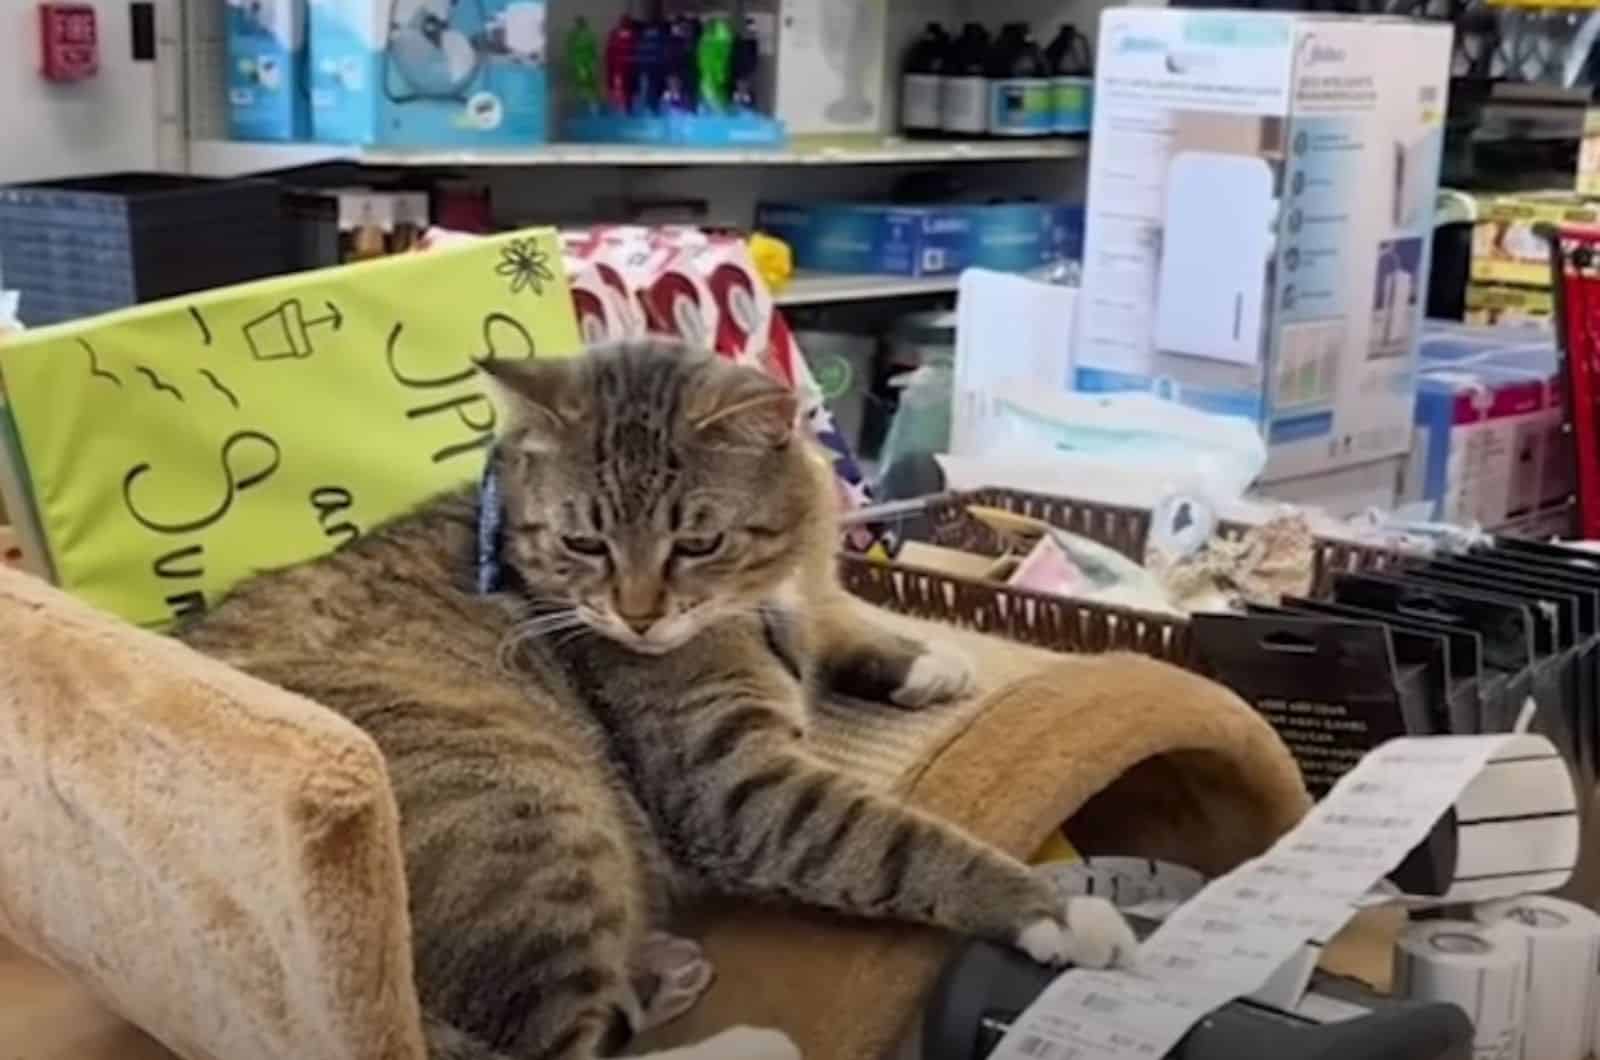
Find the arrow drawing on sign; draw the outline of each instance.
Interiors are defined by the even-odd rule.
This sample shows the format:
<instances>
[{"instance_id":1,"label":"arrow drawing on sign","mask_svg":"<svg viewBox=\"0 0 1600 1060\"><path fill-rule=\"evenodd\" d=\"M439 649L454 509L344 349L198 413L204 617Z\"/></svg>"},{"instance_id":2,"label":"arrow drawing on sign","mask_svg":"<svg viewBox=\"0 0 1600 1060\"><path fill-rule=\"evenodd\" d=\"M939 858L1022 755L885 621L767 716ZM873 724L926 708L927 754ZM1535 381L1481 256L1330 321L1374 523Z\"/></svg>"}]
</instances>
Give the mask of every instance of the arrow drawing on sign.
<instances>
[{"instance_id":1,"label":"arrow drawing on sign","mask_svg":"<svg viewBox=\"0 0 1600 1060\"><path fill-rule=\"evenodd\" d=\"M341 329L343 320L342 311L332 301L323 301L328 312L319 316L307 317L300 298L291 298L244 324L243 335L254 357L259 360L304 359L314 354L313 330L329 326L335 333Z\"/></svg>"}]
</instances>

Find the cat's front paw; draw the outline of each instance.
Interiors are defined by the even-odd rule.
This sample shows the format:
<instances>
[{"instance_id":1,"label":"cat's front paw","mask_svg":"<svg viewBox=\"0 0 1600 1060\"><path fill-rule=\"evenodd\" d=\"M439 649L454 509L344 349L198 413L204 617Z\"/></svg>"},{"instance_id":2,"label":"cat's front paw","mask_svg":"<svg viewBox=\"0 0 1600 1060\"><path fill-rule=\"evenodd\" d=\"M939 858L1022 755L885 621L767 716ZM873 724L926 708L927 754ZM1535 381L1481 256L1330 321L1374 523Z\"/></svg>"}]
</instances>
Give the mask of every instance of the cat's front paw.
<instances>
[{"instance_id":1,"label":"cat's front paw","mask_svg":"<svg viewBox=\"0 0 1600 1060\"><path fill-rule=\"evenodd\" d=\"M947 648L933 648L922 653L913 660L900 686L890 693L892 703L905 708L914 709L958 699L971 693L976 685L973 666L966 657Z\"/></svg>"},{"instance_id":2,"label":"cat's front paw","mask_svg":"<svg viewBox=\"0 0 1600 1060\"><path fill-rule=\"evenodd\" d=\"M1053 918L1041 918L1025 926L1018 934L1016 945L1038 963L1054 966L1068 964L1089 968L1126 967L1132 963L1137 949L1137 939L1120 912L1106 899L1095 897L1075 897L1068 900L1065 924Z\"/></svg>"}]
</instances>

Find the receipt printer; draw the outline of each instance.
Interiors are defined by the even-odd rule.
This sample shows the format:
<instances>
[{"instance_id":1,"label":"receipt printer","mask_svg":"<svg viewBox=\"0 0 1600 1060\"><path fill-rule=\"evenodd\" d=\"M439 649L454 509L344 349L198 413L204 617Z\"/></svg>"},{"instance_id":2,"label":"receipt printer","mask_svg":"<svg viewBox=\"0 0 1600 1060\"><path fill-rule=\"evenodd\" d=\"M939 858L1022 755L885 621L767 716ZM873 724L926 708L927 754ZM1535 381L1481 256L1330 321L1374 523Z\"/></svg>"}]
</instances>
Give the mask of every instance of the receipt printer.
<instances>
[{"instance_id":1,"label":"receipt printer","mask_svg":"<svg viewBox=\"0 0 1600 1060\"><path fill-rule=\"evenodd\" d=\"M1226 1005L1197 1024L1167 1056L1171 1060L1472 1060L1473 1028L1465 1013L1455 1005L1383 999L1348 981L1318 975L1298 1010L1292 1014L1241 1000ZM983 1060L991 1054L1011 1024L1056 975L1012 951L984 942L963 945L944 969L929 998L924 1016L921 1060ZM1045 1049L1031 1053L1040 1060L1064 1060L1075 1053Z\"/></svg>"}]
</instances>

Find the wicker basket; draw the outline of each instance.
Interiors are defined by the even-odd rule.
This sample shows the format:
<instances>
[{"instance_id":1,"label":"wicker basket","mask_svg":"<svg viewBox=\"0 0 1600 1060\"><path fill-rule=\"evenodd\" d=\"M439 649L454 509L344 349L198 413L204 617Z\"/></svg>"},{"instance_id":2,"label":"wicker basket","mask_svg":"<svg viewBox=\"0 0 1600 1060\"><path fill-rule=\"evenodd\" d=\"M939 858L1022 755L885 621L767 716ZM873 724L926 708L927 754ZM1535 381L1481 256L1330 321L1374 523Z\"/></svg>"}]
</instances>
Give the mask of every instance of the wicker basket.
<instances>
[{"instance_id":1,"label":"wicker basket","mask_svg":"<svg viewBox=\"0 0 1600 1060\"><path fill-rule=\"evenodd\" d=\"M841 580L848 591L874 604L901 613L1007 637L1019 642L1068 653L1091 653L1125 649L1183 665L1189 658L1188 623L1183 617L1143 612L1012 587L1005 584L845 554L840 559ZM1003 488L948 493L930 500L920 514L929 522L935 544L999 558L1006 551L1002 535L968 513L969 506L989 507L1040 520L1112 548L1142 563L1152 516L1148 509L1110 505ZM1313 585L1320 593L1339 572L1382 569L1396 562L1398 555L1386 549L1318 538L1314 544ZM1225 537L1237 537L1250 530L1247 525L1226 523L1218 531Z\"/></svg>"}]
</instances>

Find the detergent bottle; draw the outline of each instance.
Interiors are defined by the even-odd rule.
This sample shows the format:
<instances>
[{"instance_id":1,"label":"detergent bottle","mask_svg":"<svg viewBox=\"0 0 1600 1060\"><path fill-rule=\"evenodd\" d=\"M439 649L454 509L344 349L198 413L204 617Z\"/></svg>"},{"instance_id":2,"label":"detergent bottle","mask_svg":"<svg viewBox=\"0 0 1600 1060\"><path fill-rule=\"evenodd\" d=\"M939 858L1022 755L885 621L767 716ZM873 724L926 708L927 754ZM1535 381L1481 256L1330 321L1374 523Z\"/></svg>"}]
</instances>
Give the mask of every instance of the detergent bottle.
<instances>
[{"instance_id":1,"label":"detergent bottle","mask_svg":"<svg viewBox=\"0 0 1600 1060\"><path fill-rule=\"evenodd\" d=\"M1087 37L1070 24L1064 24L1046 50L1046 64L1051 74L1053 125L1055 133L1081 134L1089 132L1093 83L1091 54Z\"/></svg>"},{"instance_id":2,"label":"detergent bottle","mask_svg":"<svg viewBox=\"0 0 1600 1060\"><path fill-rule=\"evenodd\" d=\"M939 22L929 22L924 31L907 52L901 76L901 128L909 134L938 134L941 130L941 89L944 69L951 42L948 34Z\"/></svg>"},{"instance_id":3,"label":"detergent bottle","mask_svg":"<svg viewBox=\"0 0 1600 1060\"><path fill-rule=\"evenodd\" d=\"M977 22L967 22L959 36L951 44L941 82L941 126L945 132L962 136L981 136L987 132L988 104L988 83L985 72L990 43L987 31Z\"/></svg>"},{"instance_id":4,"label":"detergent bottle","mask_svg":"<svg viewBox=\"0 0 1600 1060\"><path fill-rule=\"evenodd\" d=\"M1052 82L1045 67L1044 58L1025 23L1008 23L991 46L986 67L988 82L988 103L987 124L989 135L1008 137L1029 137L1048 136L1053 130Z\"/></svg>"}]
</instances>

